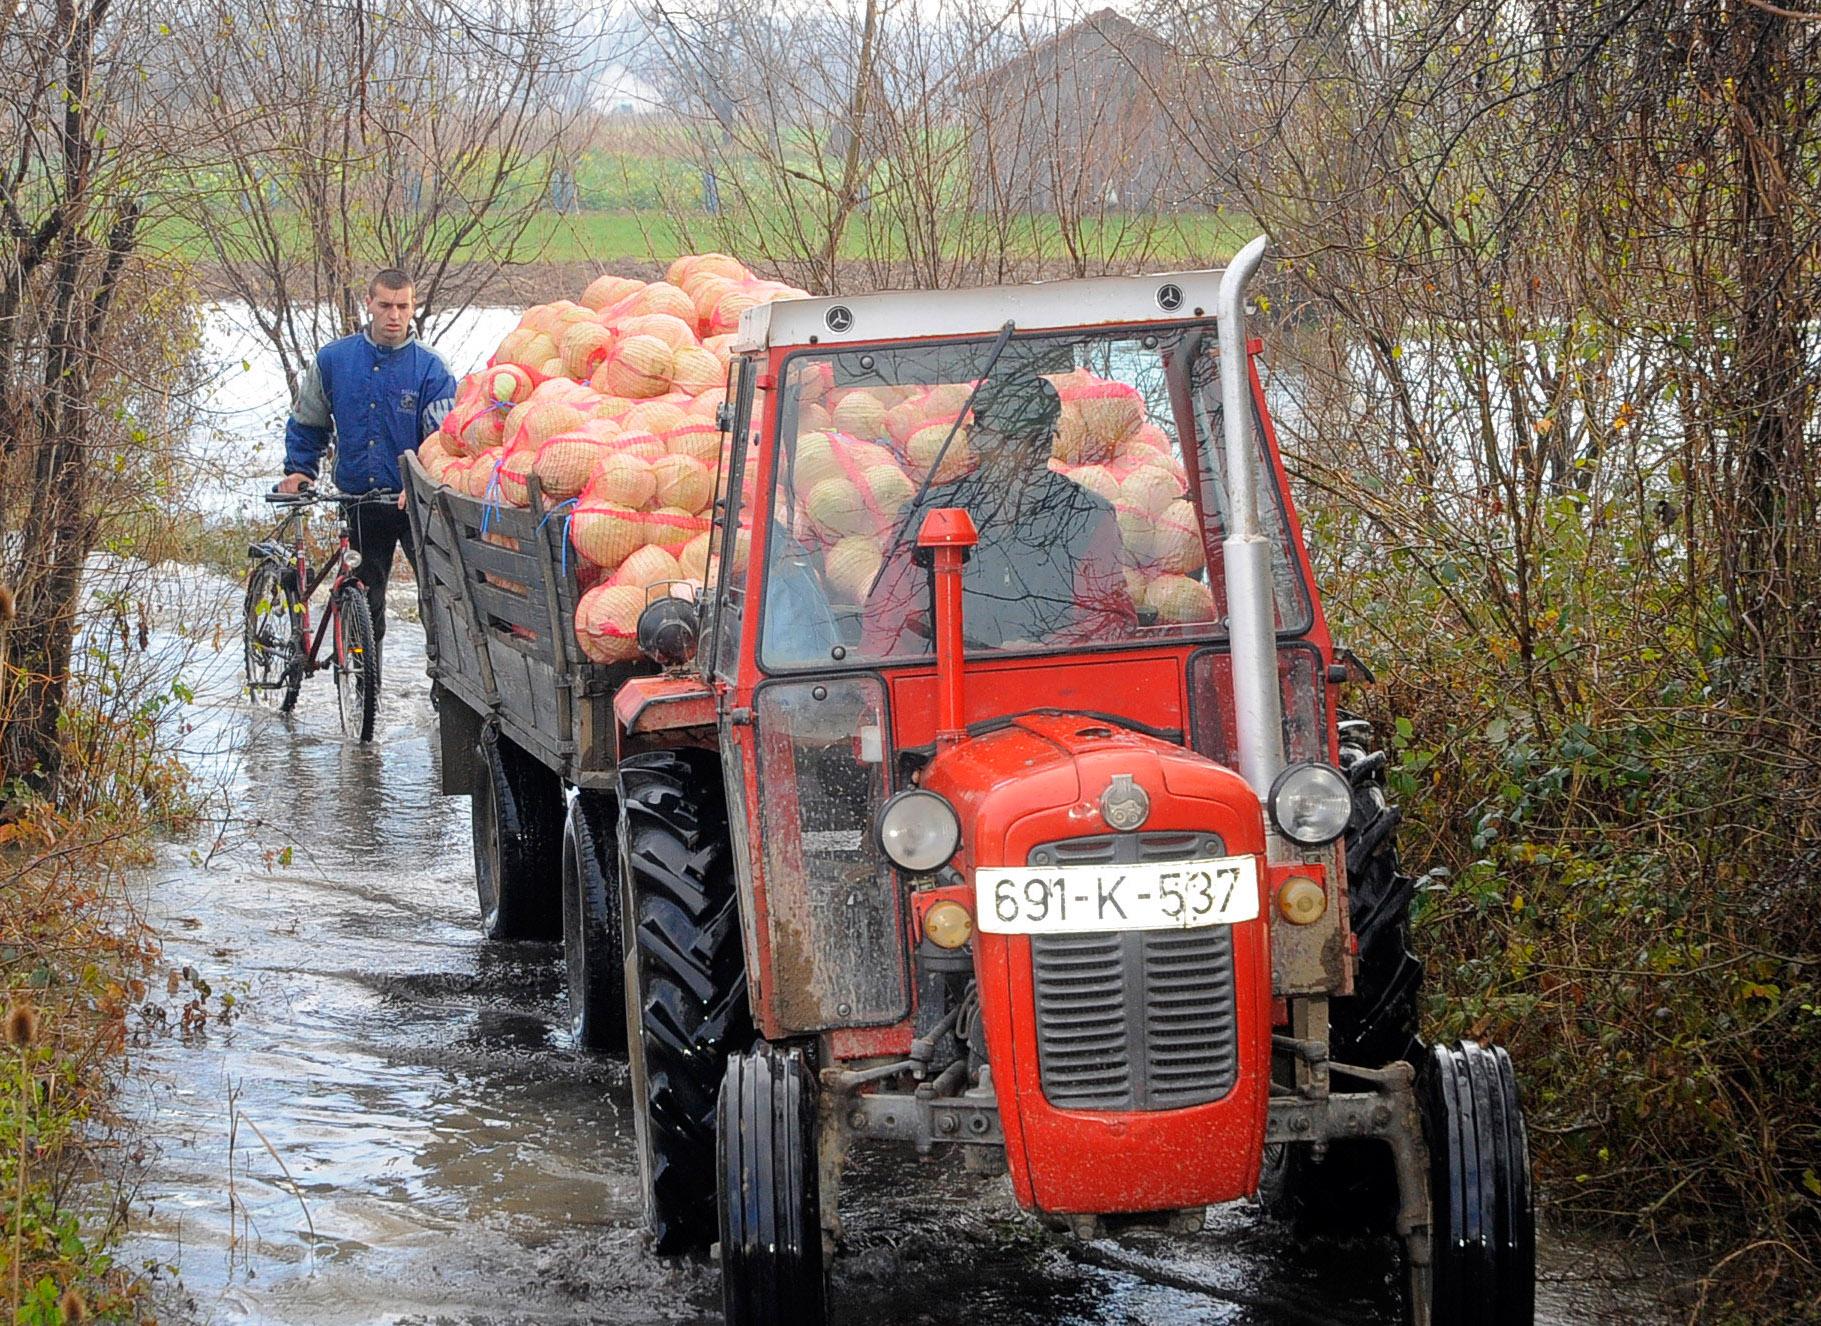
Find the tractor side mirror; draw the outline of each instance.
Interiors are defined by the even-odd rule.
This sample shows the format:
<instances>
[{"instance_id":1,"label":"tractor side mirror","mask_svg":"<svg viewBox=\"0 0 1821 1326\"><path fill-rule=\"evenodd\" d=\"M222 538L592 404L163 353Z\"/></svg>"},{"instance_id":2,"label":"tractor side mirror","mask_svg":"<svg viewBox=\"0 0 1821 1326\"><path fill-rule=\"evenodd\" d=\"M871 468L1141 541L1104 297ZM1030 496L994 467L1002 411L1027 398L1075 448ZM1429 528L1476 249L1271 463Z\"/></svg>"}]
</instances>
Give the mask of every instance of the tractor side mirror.
<instances>
[{"instance_id":1,"label":"tractor side mirror","mask_svg":"<svg viewBox=\"0 0 1821 1326\"><path fill-rule=\"evenodd\" d=\"M1351 648L1342 646L1334 650L1333 661L1328 668L1327 680L1330 684L1339 685L1355 682L1367 685L1376 685L1376 677L1372 670Z\"/></svg>"}]
</instances>

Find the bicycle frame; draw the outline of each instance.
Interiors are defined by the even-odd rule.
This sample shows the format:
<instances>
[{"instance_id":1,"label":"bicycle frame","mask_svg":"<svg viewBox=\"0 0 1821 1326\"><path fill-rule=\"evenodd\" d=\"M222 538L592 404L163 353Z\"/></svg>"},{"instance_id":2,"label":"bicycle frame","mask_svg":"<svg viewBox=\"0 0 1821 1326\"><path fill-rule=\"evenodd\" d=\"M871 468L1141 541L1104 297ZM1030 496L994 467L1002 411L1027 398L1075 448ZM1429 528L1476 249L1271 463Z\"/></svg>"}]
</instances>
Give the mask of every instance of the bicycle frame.
<instances>
[{"instance_id":1,"label":"bicycle frame","mask_svg":"<svg viewBox=\"0 0 1821 1326\"><path fill-rule=\"evenodd\" d=\"M299 659L305 677L329 665L320 659L324 641L334 630L334 649L338 654L341 647L339 596L350 578L348 562L350 547L347 510L341 512L337 547L314 572L309 566L302 530L303 510L299 509L288 514L284 523L294 525L291 547L293 570L298 586L299 638L310 642ZM311 600L333 571L335 576L322 617L312 633Z\"/></svg>"},{"instance_id":2,"label":"bicycle frame","mask_svg":"<svg viewBox=\"0 0 1821 1326\"><path fill-rule=\"evenodd\" d=\"M397 500L397 493L271 492L266 501L289 507L269 536L247 549L255 564L249 574L243 633L248 694L271 693L280 712L291 712L304 679L314 673L334 668L337 705L343 729L365 743L373 738L379 677L378 641L369 613L369 590L360 574L363 554L354 549L356 509L371 502ZM339 510L334 550L313 570L306 538L307 507L333 503ZM312 599L327 585L329 600L319 619L312 614ZM272 633L279 620L284 622L282 649ZM269 595L255 596L259 586L277 581ZM358 601L345 597L358 590ZM274 614L274 600L284 601Z\"/></svg>"}]
</instances>

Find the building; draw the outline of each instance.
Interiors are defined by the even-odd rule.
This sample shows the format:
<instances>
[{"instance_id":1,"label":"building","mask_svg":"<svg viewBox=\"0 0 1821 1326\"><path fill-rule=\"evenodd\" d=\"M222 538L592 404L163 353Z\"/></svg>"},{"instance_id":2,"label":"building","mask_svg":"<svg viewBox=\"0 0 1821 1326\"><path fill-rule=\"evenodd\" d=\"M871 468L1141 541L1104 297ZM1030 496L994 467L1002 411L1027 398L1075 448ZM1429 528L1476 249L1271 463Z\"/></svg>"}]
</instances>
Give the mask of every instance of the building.
<instances>
[{"instance_id":1,"label":"building","mask_svg":"<svg viewBox=\"0 0 1821 1326\"><path fill-rule=\"evenodd\" d=\"M1014 55L966 85L974 164L980 183L1018 210L1078 215L1086 210L1152 211L1205 200L1205 175L1167 108L1172 88L1182 81L1182 63L1168 42L1107 8Z\"/></svg>"}]
</instances>

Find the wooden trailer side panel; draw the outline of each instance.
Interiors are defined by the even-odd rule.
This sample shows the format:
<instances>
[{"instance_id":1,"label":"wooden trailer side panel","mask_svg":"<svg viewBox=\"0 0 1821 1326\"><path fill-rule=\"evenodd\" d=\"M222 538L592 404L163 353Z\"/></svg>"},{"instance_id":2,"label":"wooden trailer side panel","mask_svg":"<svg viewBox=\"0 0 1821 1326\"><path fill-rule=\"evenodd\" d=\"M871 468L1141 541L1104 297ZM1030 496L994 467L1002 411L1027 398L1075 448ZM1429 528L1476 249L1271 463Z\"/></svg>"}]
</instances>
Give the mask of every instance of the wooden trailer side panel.
<instances>
[{"instance_id":1,"label":"wooden trailer side panel","mask_svg":"<svg viewBox=\"0 0 1821 1326\"><path fill-rule=\"evenodd\" d=\"M497 506L437 487L411 458L409 507L419 552L419 597L431 678L486 720L491 715L517 744L579 786L601 786L610 782L615 758L613 695L627 679L657 671L648 661L604 666L584 660L572 631L579 594L575 577L576 559L568 547L563 514Z\"/></svg>"}]
</instances>

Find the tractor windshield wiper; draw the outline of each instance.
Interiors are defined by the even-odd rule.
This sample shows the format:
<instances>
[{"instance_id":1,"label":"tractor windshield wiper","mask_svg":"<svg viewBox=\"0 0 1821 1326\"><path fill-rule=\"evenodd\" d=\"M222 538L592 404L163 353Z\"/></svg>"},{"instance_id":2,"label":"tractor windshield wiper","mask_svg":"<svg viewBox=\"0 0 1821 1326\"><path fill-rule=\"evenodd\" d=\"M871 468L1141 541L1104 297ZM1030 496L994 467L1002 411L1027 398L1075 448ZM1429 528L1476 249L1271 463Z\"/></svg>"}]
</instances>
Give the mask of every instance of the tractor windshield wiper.
<instances>
[{"instance_id":1,"label":"tractor windshield wiper","mask_svg":"<svg viewBox=\"0 0 1821 1326\"><path fill-rule=\"evenodd\" d=\"M898 530L861 602L868 601L909 532L910 523L932 484L961 425L971 409L981 387L985 384L1015 331L1015 321L1008 319L1003 325L983 367L912 500L905 509L908 514Z\"/></svg>"}]
</instances>

